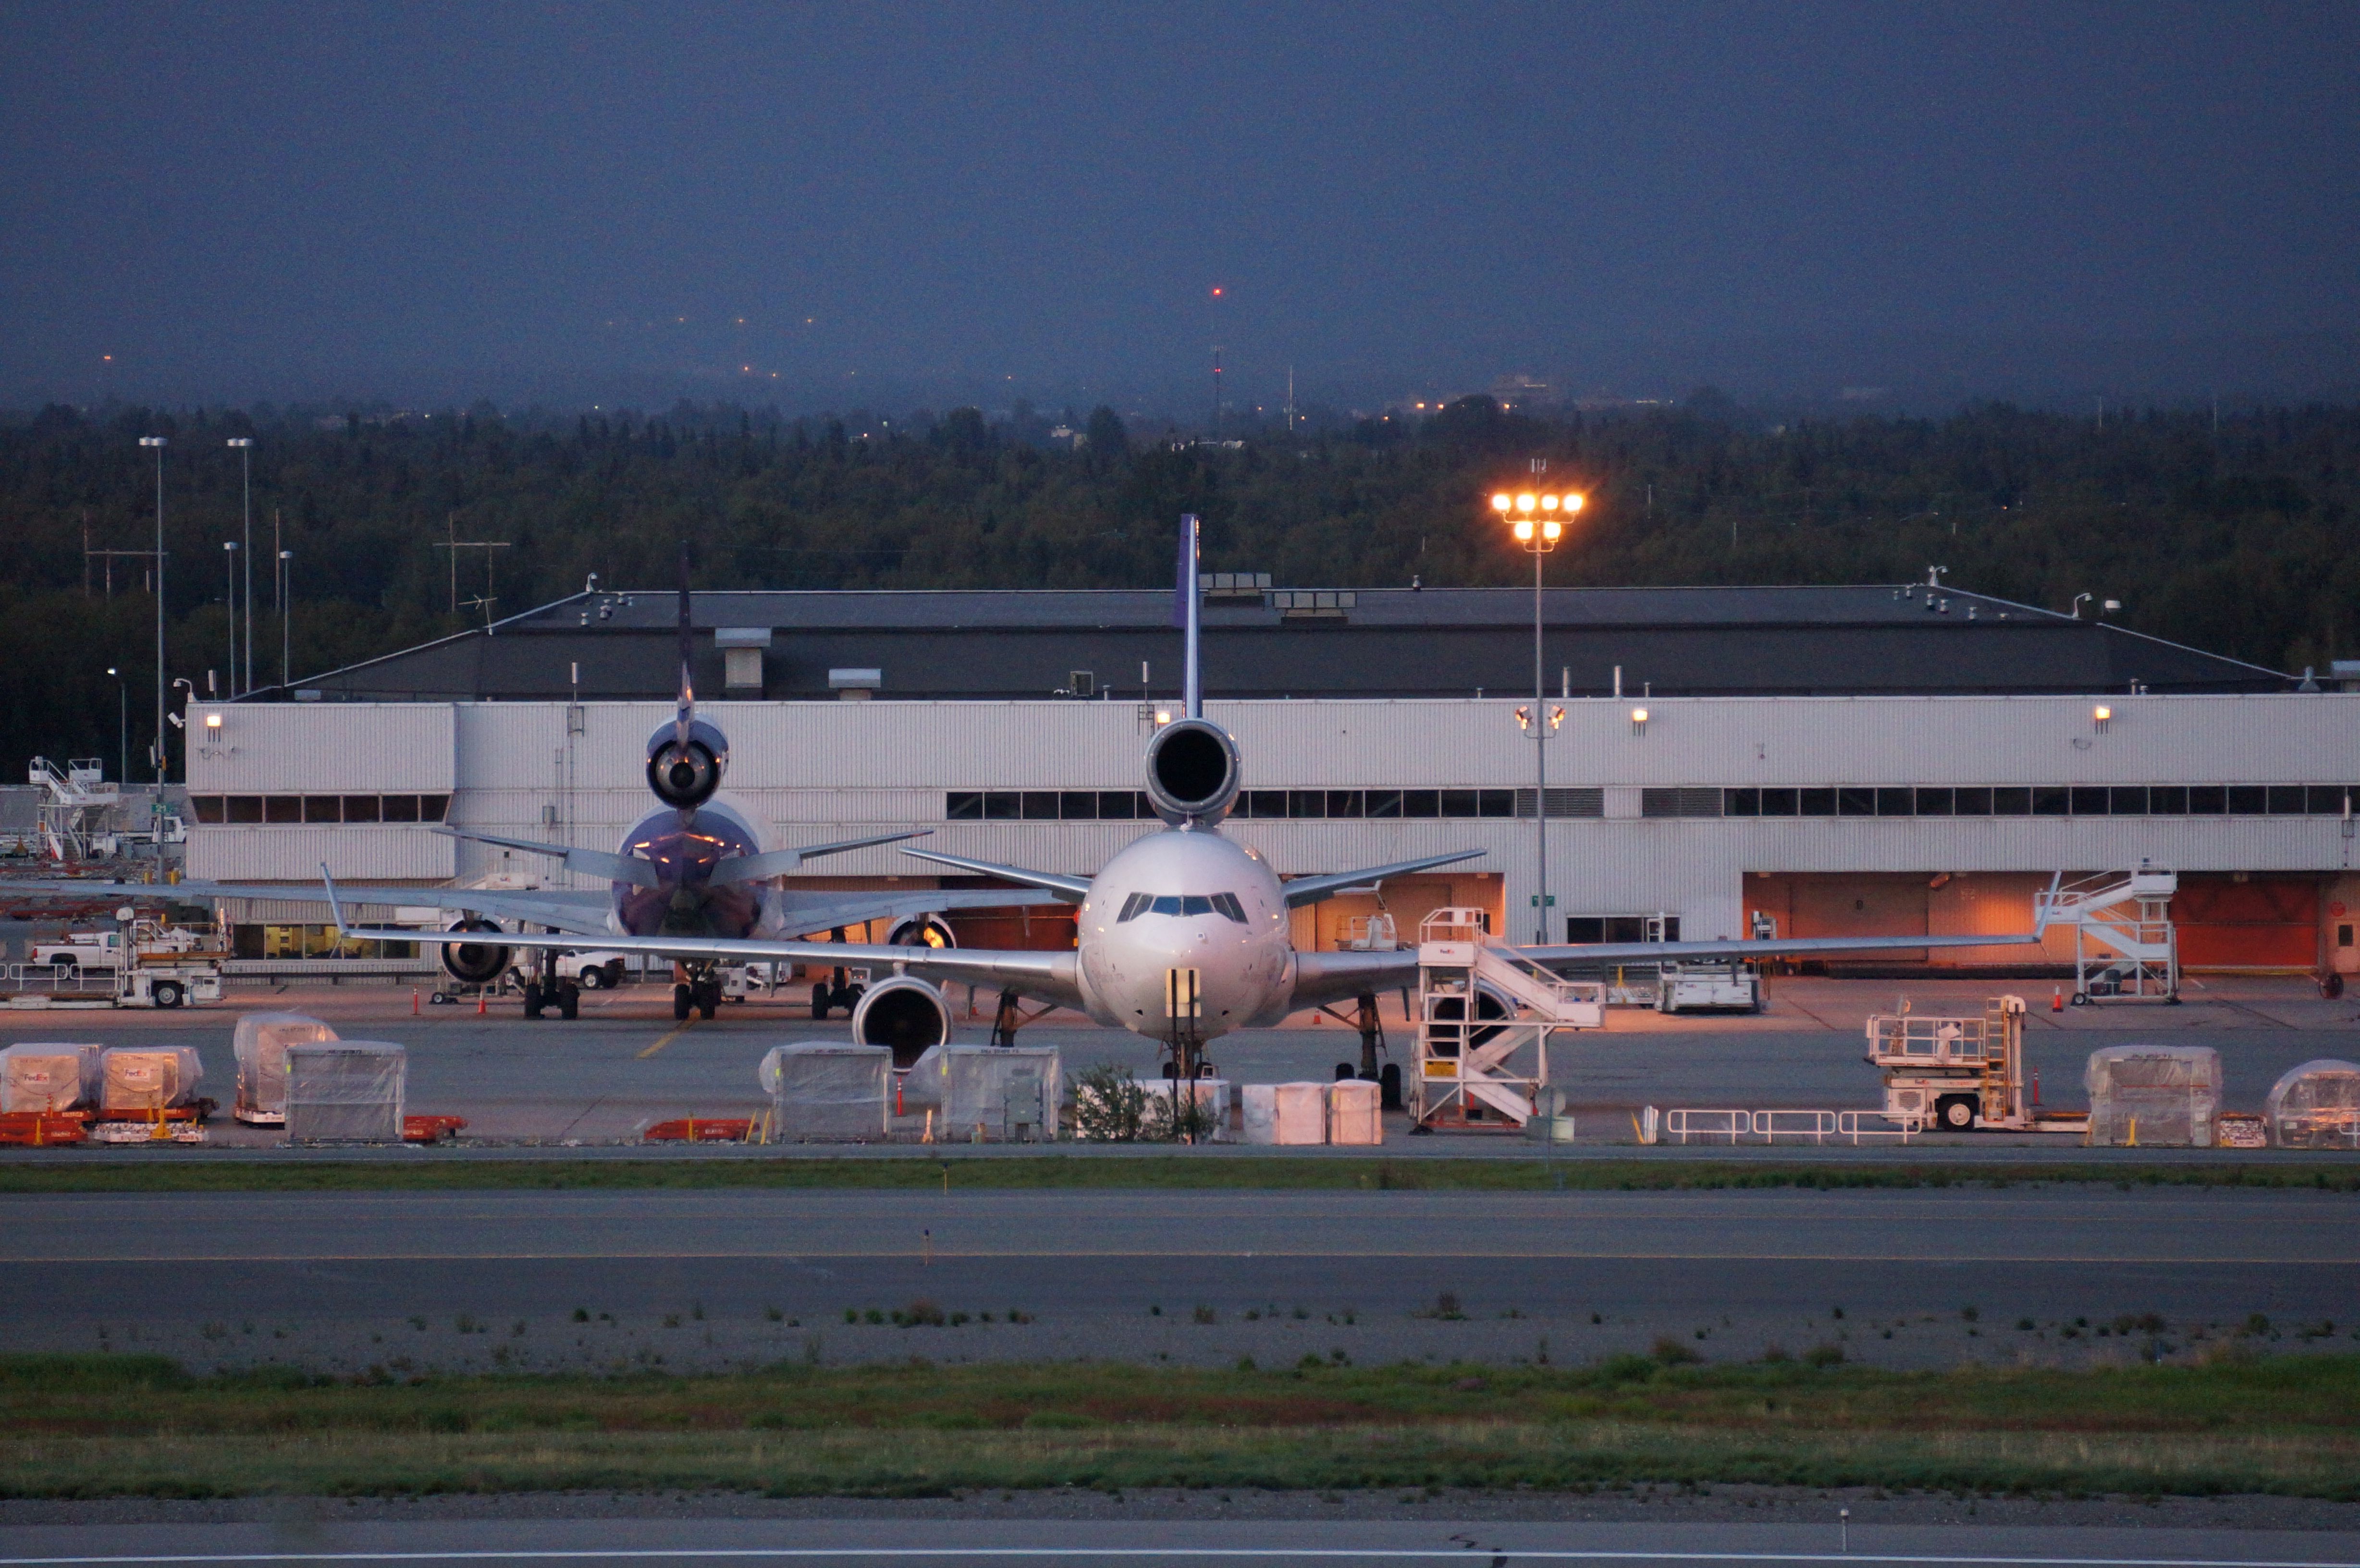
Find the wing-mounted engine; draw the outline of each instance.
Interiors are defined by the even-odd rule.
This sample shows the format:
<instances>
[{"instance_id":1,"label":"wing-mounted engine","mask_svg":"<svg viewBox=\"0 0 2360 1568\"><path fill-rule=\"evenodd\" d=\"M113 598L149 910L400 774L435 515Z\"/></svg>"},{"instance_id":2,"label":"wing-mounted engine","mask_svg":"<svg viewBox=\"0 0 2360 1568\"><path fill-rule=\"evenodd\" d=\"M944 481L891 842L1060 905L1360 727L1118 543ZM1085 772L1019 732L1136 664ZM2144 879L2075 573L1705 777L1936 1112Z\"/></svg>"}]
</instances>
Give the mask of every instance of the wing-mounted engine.
<instances>
[{"instance_id":1,"label":"wing-mounted engine","mask_svg":"<svg viewBox=\"0 0 2360 1568\"><path fill-rule=\"evenodd\" d=\"M1221 727L1202 718L1186 718L1160 728L1149 743L1144 759L1147 790L1151 802L1162 819L1175 825L1192 821L1210 826L1224 818L1236 799L1241 781L1241 763L1236 744Z\"/></svg>"},{"instance_id":2,"label":"wing-mounted engine","mask_svg":"<svg viewBox=\"0 0 2360 1568\"><path fill-rule=\"evenodd\" d=\"M507 945L489 942L443 944L441 948L441 964L453 977L464 984L480 985L495 983L509 967L512 953ZM454 932L482 932L496 937L504 931L496 921L471 916L459 920L447 929Z\"/></svg>"},{"instance_id":3,"label":"wing-mounted engine","mask_svg":"<svg viewBox=\"0 0 2360 1568\"><path fill-rule=\"evenodd\" d=\"M650 789L666 804L681 810L692 810L708 801L721 787L728 758L727 742L717 727L703 720L692 720L684 724L667 723L651 735L648 743L646 775Z\"/></svg>"},{"instance_id":4,"label":"wing-mounted engine","mask_svg":"<svg viewBox=\"0 0 2360 1568\"><path fill-rule=\"evenodd\" d=\"M1477 981L1475 1018L1479 1021L1512 1019L1516 1011L1514 999L1487 981ZM1433 999L1434 1017L1437 1020L1457 1022L1465 1018L1465 998L1453 996L1439 996ZM1490 1043L1501 1031L1496 1029L1479 1028L1469 1032L1468 1044L1479 1048Z\"/></svg>"},{"instance_id":5,"label":"wing-mounted engine","mask_svg":"<svg viewBox=\"0 0 2360 1568\"><path fill-rule=\"evenodd\" d=\"M903 920L893 926L887 939L890 945L925 947L934 949L950 949L959 946L955 934L940 915L928 914Z\"/></svg>"},{"instance_id":6,"label":"wing-mounted engine","mask_svg":"<svg viewBox=\"0 0 2360 1568\"><path fill-rule=\"evenodd\" d=\"M885 1046L891 1051L894 1069L906 1072L928 1048L948 1042L952 1018L945 999L933 985L912 976L897 975L870 985L863 994L851 1017L851 1036L857 1044Z\"/></svg>"}]
</instances>

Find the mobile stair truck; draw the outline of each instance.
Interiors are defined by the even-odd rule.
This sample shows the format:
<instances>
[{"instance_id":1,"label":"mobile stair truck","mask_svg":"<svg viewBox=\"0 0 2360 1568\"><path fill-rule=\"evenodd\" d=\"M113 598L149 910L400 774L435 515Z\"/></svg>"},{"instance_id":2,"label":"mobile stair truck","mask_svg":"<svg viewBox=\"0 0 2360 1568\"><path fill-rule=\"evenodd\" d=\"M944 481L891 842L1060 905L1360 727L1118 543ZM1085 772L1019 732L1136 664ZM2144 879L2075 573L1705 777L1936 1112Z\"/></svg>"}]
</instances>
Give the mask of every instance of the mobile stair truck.
<instances>
[{"instance_id":1,"label":"mobile stair truck","mask_svg":"<svg viewBox=\"0 0 2360 1568\"><path fill-rule=\"evenodd\" d=\"M1907 1010L1870 1016L1865 1023L1866 1062L1881 1070L1885 1116L1919 1130L1966 1131L1977 1129L2081 1134L2087 1130L2087 1114L2042 1113L2029 1102L2023 1054L2026 1001L2020 996L2004 996L1989 999L1981 1017L1918 1015Z\"/></svg>"}]
</instances>

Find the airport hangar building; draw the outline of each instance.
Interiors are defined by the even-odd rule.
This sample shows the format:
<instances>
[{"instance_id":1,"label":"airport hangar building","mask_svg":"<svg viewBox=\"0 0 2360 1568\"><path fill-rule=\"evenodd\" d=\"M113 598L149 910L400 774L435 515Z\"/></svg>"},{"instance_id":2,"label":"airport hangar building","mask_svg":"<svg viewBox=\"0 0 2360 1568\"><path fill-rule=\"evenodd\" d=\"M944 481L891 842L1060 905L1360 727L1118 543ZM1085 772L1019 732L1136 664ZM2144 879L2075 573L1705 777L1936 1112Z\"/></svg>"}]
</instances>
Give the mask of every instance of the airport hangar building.
<instances>
[{"instance_id":1,"label":"airport hangar building","mask_svg":"<svg viewBox=\"0 0 2360 1568\"><path fill-rule=\"evenodd\" d=\"M1432 907L1477 904L1517 941L1536 931L1535 808L1546 804L1550 938L1633 940L1655 919L1669 935L1739 936L1763 913L1793 936L2026 931L2037 887L2146 862L2180 870L2182 959L2190 968L2360 969L2352 793L2360 784L2360 696L2091 620L1927 584L1548 591L1543 659L1557 729L1543 798L1519 710L1532 707L1533 595L1520 589L1285 590L1228 575L1207 579L1205 657L1208 713L1240 742L1246 788L1227 831L1294 876L1479 847L1483 858L1297 912L1299 944L1330 947L1381 899L1407 941ZM1143 742L1176 702L1182 652L1169 591L714 592L693 596L696 690L733 745L727 788L785 844L928 827L929 848L1085 875L1153 823L1138 791ZM433 824L607 849L649 809L642 750L675 691L675 595L598 591L246 700L191 705L191 876L313 885L322 861L344 878L428 884L504 873L561 882L547 862L436 833ZM242 955L283 958L331 951L322 902L294 898L224 907ZM814 863L810 887L934 886L932 868L882 847ZM1071 916L1051 909L955 921L970 944L1056 946L1071 942ZM1933 965L2001 970L2070 959L2070 933L2052 932L2048 948L1935 951Z\"/></svg>"}]
</instances>

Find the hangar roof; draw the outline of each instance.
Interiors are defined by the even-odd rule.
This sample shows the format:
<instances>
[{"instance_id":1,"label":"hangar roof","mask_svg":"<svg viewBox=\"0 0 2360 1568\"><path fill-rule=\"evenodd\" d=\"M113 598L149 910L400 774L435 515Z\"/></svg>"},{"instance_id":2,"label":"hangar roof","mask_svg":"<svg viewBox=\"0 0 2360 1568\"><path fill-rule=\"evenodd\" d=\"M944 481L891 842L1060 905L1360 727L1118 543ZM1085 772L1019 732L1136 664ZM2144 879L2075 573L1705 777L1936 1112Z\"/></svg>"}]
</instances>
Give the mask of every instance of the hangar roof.
<instances>
[{"instance_id":1,"label":"hangar roof","mask_svg":"<svg viewBox=\"0 0 2360 1568\"><path fill-rule=\"evenodd\" d=\"M1619 666L1625 692L1667 695L1961 694L2284 691L2291 681L2278 672L2109 626L1945 586L1873 584L1848 586L1548 589L1544 594L1547 685L1585 695L1610 692ZM1008 699L1059 695L1084 671L1099 689L1175 689L1181 658L1171 590L1035 590L995 591L702 592L692 594L699 692L714 697L828 698L830 670L878 669L881 699ZM1433 697L1530 690L1533 594L1515 588L1366 588L1342 591L1265 590L1240 599L1208 598L1204 612L1207 691L1229 697ZM577 689L585 699L664 699L673 692L675 594L662 590L583 593L482 628L300 681L325 700L553 700ZM759 660L761 686L726 687L724 645Z\"/></svg>"}]
</instances>

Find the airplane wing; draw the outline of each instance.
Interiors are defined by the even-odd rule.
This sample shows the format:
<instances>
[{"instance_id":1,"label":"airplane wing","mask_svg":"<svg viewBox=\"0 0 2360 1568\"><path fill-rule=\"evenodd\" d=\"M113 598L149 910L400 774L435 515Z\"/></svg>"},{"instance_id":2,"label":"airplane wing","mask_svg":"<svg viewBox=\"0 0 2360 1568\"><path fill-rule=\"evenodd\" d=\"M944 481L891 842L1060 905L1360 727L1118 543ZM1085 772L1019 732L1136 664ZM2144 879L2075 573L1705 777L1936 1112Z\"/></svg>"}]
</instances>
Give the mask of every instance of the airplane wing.
<instances>
[{"instance_id":1,"label":"airplane wing","mask_svg":"<svg viewBox=\"0 0 2360 1568\"><path fill-rule=\"evenodd\" d=\"M2001 933L1983 935L1799 938L1651 942L1626 942L1526 946L1513 950L1521 956L1549 966L1575 964L1630 964L1720 958L1748 959L2032 944L2043 940L2038 933Z\"/></svg>"},{"instance_id":2,"label":"airplane wing","mask_svg":"<svg viewBox=\"0 0 2360 1568\"><path fill-rule=\"evenodd\" d=\"M1417 980L1418 954L1415 946L1392 952L1305 952L1296 953L1293 1003L1296 1008L1307 1008L1377 992L1415 985Z\"/></svg>"},{"instance_id":3,"label":"airplane wing","mask_svg":"<svg viewBox=\"0 0 2360 1568\"><path fill-rule=\"evenodd\" d=\"M324 895L342 938L438 944L495 945L532 950L579 951L592 948L649 957L732 962L780 962L891 969L928 979L1003 987L1063 1005L1080 1006L1076 953L1072 951L976 950L825 942L694 937L644 937L600 933L590 939L564 934L512 933L490 940L484 934L353 926L344 919L341 893L323 867Z\"/></svg>"},{"instance_id":4,"label":"airplane wing","mask_svg":"<svg viewBox=\"0 0 2360 1568\"><path fill-rule=\"evenodd\" d=\"M1282 884L1288 908L1295 908L1323 900L1344 889L1385 878L1480 857L1489 852L1478 849L1436 855L1359 870L1296 878Z\"/></svg>"},{"instance_id":5,"label":"airplane wing","mask_svg":"<svg viewBox=\"0 0 2360 1568\"><path fill-rule=\"evenodd\" d=\"M894 920L956 909L995 909L1062 903L1054 895L1033 889L932 890L859 892L821 892L790 889L773 896L777 927L799 933L817 932L874 920Z\"/></svg>"},{"instance_id":6,"label":"airplane wing","mask_svg":"<svg viewBox=\"0 0 2360 1568\"><path fill-rule=\"evenodd\" d=\"M973 872L996 877L1025 886L1048 890L1065 901L1078 903L1087 897L1091 885L1091 878L1034 870L983 861L936 851L903 849L905 855Z\"/></svg>"},{"instance_id":7,"label":"airplane wing","mask_svg":"<svg viewBox=\"0 0 2360 1568\"><path fill-rule=\"evenodd\" d=\"M342 895L364 903L442 909L595 935L605 932L610 897L602 891L555 889L497 890L411 886L362 886L341 888ZM176 883L111 883L90 880L63 879L0 883L0 900L21 891L56 896L79 895L137 901L204 902L226 898L315 903L322 900L305 885L231 884L193 879Z\"/></svg>"}]
</instances>

